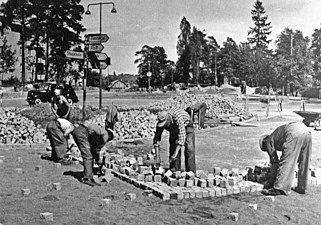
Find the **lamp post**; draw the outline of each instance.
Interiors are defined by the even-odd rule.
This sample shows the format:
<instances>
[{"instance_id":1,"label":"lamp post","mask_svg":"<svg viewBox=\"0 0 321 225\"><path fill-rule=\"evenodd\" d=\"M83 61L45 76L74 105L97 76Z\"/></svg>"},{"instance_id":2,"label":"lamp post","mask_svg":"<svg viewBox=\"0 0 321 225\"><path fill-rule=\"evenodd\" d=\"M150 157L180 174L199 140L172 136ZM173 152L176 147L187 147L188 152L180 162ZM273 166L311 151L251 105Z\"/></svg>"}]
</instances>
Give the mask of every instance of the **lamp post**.
<instances>
[{"instance_id":1,"label":"lamp post","mask_svg":"<svg viewBox=\"0 0 321 225\"><path fill-rule=\"evenodd\" d=\"M101 2L97 3L91 3L87 5L87 9L85 13L87 15L91 15L91 13L89 9L89 7L95 5L99 5L99 34L103 33L102 32L102 5L108 4L112 5L112 8L111 13L117 13L116 8L115 10L114 2ZM102 70L103 69L99 68L99 109L103 108L102 107Z\"/></svg>"}]
</instances>

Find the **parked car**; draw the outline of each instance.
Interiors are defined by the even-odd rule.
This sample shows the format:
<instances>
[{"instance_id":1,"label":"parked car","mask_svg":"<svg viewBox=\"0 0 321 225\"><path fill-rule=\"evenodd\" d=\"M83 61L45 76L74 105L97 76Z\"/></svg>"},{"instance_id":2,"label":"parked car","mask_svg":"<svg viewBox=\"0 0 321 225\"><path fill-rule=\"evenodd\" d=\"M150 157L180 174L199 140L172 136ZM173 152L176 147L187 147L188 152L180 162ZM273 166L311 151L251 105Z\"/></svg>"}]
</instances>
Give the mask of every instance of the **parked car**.
<instances>
[{"instance_id":1,"label":"parked car","mask_svg":"<svg viewBox=\"0 0 321 225\"><path fill-rule=\"evenodd\" d=\"M74 90L71 85L66 84L46 83L41 89L28 91L27 97L26 101L28 102L30 106L35 105L36 105L47 102L51 102L51 98L55 96L54 91L59 86L62 90L62 95L67 99L70 104L76 103L79 101L77 96Z\"/></svg>"}]
</instances>

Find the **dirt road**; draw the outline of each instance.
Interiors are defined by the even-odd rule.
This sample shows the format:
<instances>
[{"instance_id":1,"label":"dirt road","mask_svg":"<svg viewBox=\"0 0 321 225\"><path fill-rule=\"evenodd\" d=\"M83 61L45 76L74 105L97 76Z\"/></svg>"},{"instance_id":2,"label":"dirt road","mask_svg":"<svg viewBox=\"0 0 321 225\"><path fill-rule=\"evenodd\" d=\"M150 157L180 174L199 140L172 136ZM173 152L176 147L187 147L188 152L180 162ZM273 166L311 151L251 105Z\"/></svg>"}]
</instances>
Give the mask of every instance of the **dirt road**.
<instances>
[{"instance_id":1,"label":"dirt road","mask_svg":"<svg viewBox=\"0 0 321 225\"><path fill-rule=\"evenodd\" d=\"M55 168L52 162L40 159L39 154L45 151L45 146L39 146L12 148L0 146L0 155L4 156L4 161L0 165L0 224L7 225L39 225L43 224L92 225L153 224L157 225L216 224L264 224L268 225L285 224L320 224L321 213L321 188L317 185L311 185L309 194L303 195L293 192L288 196L277 196L273 202L265 200L263 195L259 193L244 193L223 197L205 199L175 200L165 202L154 196L149 197L143 195L143 191L127 183L114 178L110 183L103 183L102 187L93 188L80 183L77 179L81 174L83 167L80 165L66 166L59 168ZM250 123L256 123L259 127L239 127L225 126L196 132L197 159L197 169L205 169L211 171L214 166L242 168L246 166L253 166L259 162L268 160L267 155L258 149L258 138L261 134L272 132L277 126L290 121L303 119L291 112L300 108L300 102L295 102L284 106L284 111L280 114L276 109L276 105L272 105L270 109L270 116L266 118L264 105L254 102L249 109L257 116ZM144 154L148 153L152 146L151 139L143 140L143 144L118 144L112 148L122 148L125 153ZM320 151L321 139L321 131L315 131L310 127L313 137L313 148L312 165L320 166L321 155ZM168 140L164 137L162 143L162 152L163 166L167 165L167 146ZM40 213L44 212L53 213L54 222L47 222L40 218ZM132 201L125 200L125 193L135 193L138 197ZM232 221L229 215L232 211L239 214L238 221ZM113 200L108 205L103 205L101 199L109 197ZM30 195L23 197L21 193L21 189L30 189ZM54 190L53 183L61 182L62 190ZM309 105L305 108L318 110L319 104ZM249 207L249 203L258 205L257 211ZM42 166L40 172L35 169L38 165ZM17 168L21 168L22 174L18 172ZM20 156L23 162L17 161Z\"/></svg>"}]
</instances>

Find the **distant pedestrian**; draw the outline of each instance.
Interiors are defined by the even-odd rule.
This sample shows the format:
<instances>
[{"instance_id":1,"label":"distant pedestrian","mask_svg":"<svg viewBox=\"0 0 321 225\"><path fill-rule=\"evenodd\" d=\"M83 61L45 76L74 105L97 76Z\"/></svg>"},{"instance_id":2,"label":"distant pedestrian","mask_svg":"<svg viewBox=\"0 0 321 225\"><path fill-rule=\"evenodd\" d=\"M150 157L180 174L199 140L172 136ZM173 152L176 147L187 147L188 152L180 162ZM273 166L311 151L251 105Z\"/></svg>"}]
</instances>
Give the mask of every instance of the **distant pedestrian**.
<instances>
[{"instance_id":1,"label":"distant pedestrian","mask_svg":"<svg viewBox=\"0 0 321 225\"><path fill-rule=\"evenodd\" d=\"M58 86L54 91L55 95L51 100L51 108L56 118L63 118L69 120L70 120L70 114L71 106L67 100L62 94L62 90L63 88L62 86Z\"/></svg>"}]
</instances>

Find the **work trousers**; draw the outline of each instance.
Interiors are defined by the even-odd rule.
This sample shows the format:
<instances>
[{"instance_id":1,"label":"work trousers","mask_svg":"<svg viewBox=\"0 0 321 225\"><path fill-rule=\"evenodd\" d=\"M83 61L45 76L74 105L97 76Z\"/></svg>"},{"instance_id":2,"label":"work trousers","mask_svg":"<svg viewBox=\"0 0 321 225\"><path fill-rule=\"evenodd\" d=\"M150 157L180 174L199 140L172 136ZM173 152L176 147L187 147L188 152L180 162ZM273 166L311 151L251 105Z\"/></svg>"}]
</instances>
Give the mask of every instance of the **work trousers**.
<instances>
[{"instance_id":1,"label":"work trousers","mask_svg":"<svg viewBox=\"0 0 321 225\"><path fill-rule=\"evenodd\" d=\"M188 126L186 127L186 131L185 152L184 151L185 158L185 169L188 173L188 171L196 172L195 153L195 136L194 129L192 123ZM170 148L169 153L170 153L169 157L171 157L174 153L177 145L178 139L178 132L170 132L169 142L170 146ZM169 167L171 170L180 171L181 169L181 151L180 151L177 156L176 160L170 163Z\"/></svg>"},{"instance_id":2,"label":"work trousers","mask_svg":"<svg viewBox=\"0 0 321 225\"><path fill-rule=\"evenodd\" d=\"M202 103L198 113L199 126L200 128L204 128L204 124L206 111L207 107L206 103Z\"/></svg>"},{"instance_id":3,"label":"work trousers","mask_svg":"<svg viewBox=\"0 0 321 225\"><path fill-rule=\"evenodd\" d=\"M80 151L82 156L84 169L83 176L86 179L92 179L94 174L93 173L94 159L97 163L99 159L99 153L101 149L102 148L97 148L92 146L89 141L89 135L88 131L86 127L82 125L79 125L79 126L75 128L73 132L73 136L74 140L78 147Z\"/></svg>"},{"instance_id":4,"label":"work trousers","mask_svg":"<svg viewBox=\"0 0 321 225\"><path fill-rule=\"evenodd\" d=\"M311 134L308 130L304 132L299 134L294 134L292 139L286 141L283 145L283 151L279 162L279 166L277 171L276 180L274 184L274 188L280 190L284 191L285 194L288 194L291 189L293 182L295 169L298 162L298 189L305 191L307 188L308 183L308 179L309 165L311 156L312 142Z\"/></svg>"},{"instance_id":5,"label":"work trousers","mask_svg":"<svg viewBox=\"0 0 321 225\"><path fill-rule=\"evenodd\" d=\"M60 123L56 120L53 120L49 122L46 128L47 135L49 139L51 147L52 147L51 159L55 162L58 162L64 158L66 154L68 145L66 137L64 137L63 132L60 127Z\"/></svg>"}]
</instances>

